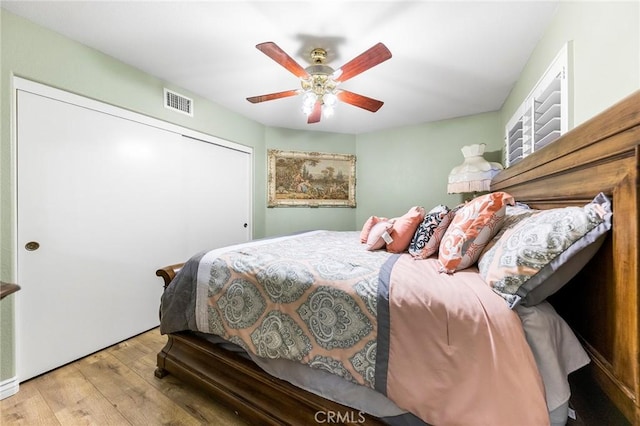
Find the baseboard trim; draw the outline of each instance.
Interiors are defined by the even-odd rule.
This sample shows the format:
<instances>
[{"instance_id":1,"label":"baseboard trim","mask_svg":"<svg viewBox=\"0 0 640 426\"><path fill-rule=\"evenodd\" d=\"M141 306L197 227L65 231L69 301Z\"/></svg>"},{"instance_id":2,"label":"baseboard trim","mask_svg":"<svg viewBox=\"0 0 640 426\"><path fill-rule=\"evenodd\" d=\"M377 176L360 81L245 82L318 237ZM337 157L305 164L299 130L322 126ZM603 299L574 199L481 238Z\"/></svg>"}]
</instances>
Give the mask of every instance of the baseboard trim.
<instances>
[{"instance_id":1,"label":"baseboard trim","mask_svg":"<svg viewBox=\"0 0 640 426\"><path fill-rule=\"evenodd\" d=\"M17 393L19 389L19 383L16 376L11 378L0 382L0 400L4 399L13 395Z\"/></svg>"}]
</instances>

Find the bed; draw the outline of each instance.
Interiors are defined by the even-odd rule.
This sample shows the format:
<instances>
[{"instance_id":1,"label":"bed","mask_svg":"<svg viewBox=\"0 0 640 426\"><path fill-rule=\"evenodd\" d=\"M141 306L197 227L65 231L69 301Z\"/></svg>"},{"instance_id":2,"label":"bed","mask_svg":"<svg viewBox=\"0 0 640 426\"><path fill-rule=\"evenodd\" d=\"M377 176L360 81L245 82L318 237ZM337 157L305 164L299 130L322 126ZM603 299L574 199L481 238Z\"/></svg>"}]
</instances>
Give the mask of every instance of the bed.
<instances>
[{"instance_id":1,"label":"bed","mask_svg":"<svg viewBox=\"0 0 640 426\"><path fill-rule=\"evenodd\" d=\"M631 423L640 423L638 348L638 197L638 167L640 135L640 93L636 93L568 133L555 142L497 175L492 182L492 193L505 193L534 209L547 210L586 205L593 200L594 194L603 193L611 202L614 214L613 226L600 241L599 250L580 272L549 299L554 308L571 326L591 359L588 368L599 385ZM348 403L343 405L317 394L316 390L292 385L290 378L277 378L265 371L275 367L258 366L259 359L251 358L243 348L246 344L235 335L221 341L206 333L185 331L177 328L168 332L168 343L158 355L156 376L161 377L170 374L195 384L230 406L243 418L257 424L314 424L319 422L381 424L418 424L426 418L436 424L470 421L453 420L442 413L414 410L411 399L412 389L398 390L404 383L414 386L410 372L391 366L386 373L390 379L381 389L390 388L391 397L382 399L378 406L404 392L401 405L411 407L411 413L399 412L395 415L370 415ZM530 372L537 369L531 351L524 350L521 343L526 336L516 332L508 341L524 360L517 378L531 393L525 416L517 419L532 424L549 421L544 398L546 384ZM377 377L379 357L398 363L397 353L377 348L377 357L368 356L367 326L362 323L357 335L357 351L344 356L357 360L363 374L357 378L358 368L335 368L330 377L337 371L354 386L375 389L385 378ZM505 301L477 285L477 271L473 266L451 275L467 277L475 295L508 322L516 309L504 311ZM169 290L181 277L198 275L200 261L206 254L199 254L184 264L171 265L156 271ZM412 269L418 262L408 260L409 254L373 255L370 262L379 266L393 259L395 269ZM472 396L463 395L454 403L451 397L439 402L457 412L481 410ZM301 303L295 308L311 322L314 317L312 303ZM493 384L516 387L510 372ZM327 348L317 348L316 358L298 354L299 358L322 360ZM481 382L483 371L477 368L469 376ZM255 335L261 331L250 327L244 337ZM379 330L397 337L393 330L389 332L381 321ZM470 389L480 389L473 381L464 384ZM295 240L314 237L310 234L291 237ZM452 325L452 336L464 331ZM288 364L280 368L280 373L292 370ZM333 359L324 359L324 366L335 364ZM366 315L366 304L360 304L360 313ZM443 373L444 380L452 381L450 373ZM298 333L292 333L291 339L303 339ZM412 368L421 365L413 356ZM231 307L231 300L218 305ZM210 320L199 318L201 325ZM494 399L501 400L499 391ZM491 343L500 346L497 339ZM513 396L524 399L527 395Z\"/></svg>"}]
</instances>

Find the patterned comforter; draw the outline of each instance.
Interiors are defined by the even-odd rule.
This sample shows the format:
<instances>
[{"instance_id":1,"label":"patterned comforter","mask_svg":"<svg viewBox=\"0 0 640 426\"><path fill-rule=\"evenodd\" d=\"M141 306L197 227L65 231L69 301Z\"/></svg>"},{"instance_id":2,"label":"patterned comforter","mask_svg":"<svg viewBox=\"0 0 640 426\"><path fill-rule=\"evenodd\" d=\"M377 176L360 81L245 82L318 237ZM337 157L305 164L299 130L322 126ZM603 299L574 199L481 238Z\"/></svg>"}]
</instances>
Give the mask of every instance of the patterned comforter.
<instances>
[{"instance_id":1,"label":"patterned comforter","mask_svg":"<svg viewBox=\"0 0 640 426\"><path fill-rule=\"evenodd\" d=\"M355 232L314 231L297 235L257 241L198 254L188 261L162 296L161 333L191 330L218 335L261 357L290 359L329 372L349 381L377 390L430 424L545 424L549 421L544 398L544 390L531 352L526 343L519 318L479 277L477 271L463 271L454 275L440 274L431 259L415 261L408 255L393 255L384 251L366 251Z\"/></svg>"}]
</instances>

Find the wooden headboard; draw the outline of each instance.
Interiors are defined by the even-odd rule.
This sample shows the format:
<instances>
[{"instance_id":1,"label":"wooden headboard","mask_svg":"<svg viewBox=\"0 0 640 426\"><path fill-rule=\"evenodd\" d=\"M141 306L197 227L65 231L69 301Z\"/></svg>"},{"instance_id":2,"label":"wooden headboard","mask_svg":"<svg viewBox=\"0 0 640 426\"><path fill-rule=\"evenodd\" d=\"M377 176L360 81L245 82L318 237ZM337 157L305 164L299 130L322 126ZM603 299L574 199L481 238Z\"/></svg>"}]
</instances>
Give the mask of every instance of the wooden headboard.
<instances>
[{"instance_id":1,"label":"wooden headboard","mask_svg":"<svg viewBox=\"0 0 640 426\"><path fill-rule=\"evenodd\" d=\"M524 202L535 208L549 208L586 204L602 191L613 201L613 228L599 252L581 273L550 299L551 303L573 328L582 341L592 360L589 368L599 385L631 423L640 425L640 354L638 269L639 263L639 238L638 199L640 147L640 90L564 135L556 141L498 174L492 182L492 191L507 191L518 201Z\"/></svg>"}]
</instances>

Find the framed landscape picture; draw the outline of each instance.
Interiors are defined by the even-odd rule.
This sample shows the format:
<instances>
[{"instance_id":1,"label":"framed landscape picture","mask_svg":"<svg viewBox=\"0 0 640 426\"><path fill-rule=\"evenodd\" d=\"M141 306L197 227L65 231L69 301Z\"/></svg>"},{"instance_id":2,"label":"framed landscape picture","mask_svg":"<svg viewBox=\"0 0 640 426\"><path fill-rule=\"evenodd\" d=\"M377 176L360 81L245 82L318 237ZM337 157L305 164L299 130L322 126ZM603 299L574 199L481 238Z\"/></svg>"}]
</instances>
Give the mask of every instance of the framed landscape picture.
<instances>
[{"instance_id":1,"label":"framed landscape picture","mask_svg":"<svg viewBox=\"0 0 640 426\"><path fill-rule=\"evenodd\" d=\"M355 207L355 155L311 152L268 150L268 207L289 206L326 207Z\"/></svg>"}]
</instances>

